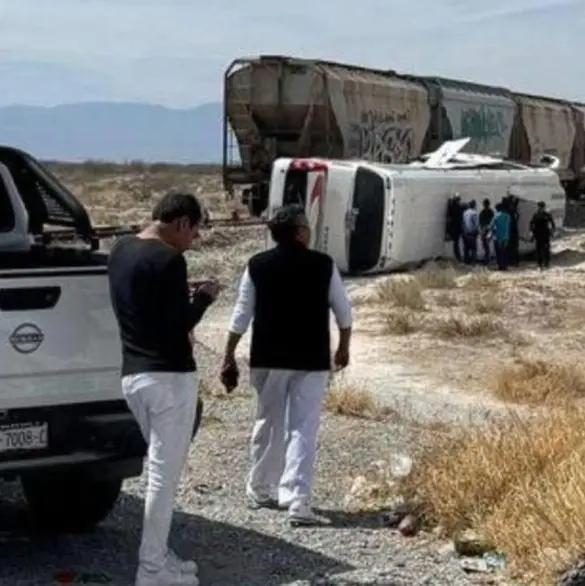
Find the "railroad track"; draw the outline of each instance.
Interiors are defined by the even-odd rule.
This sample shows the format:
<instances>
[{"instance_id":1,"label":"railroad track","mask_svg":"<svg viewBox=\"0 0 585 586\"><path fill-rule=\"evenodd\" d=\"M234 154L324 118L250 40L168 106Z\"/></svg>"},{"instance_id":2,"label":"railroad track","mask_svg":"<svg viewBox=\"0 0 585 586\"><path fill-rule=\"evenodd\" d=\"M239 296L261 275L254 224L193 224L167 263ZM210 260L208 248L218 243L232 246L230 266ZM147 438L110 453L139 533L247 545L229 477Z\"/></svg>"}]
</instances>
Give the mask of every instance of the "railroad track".
<instances>
[{"instance_id":1,"label":"railroad track","mask_svg":"<svg viewBox=\"0 0 585 586\"><path fill-rule=\"evenodd\" d=\"M94 228L96 236L100 239L114 238L139 232L145 226L142 224L131 224L129 225L99 225ZM265 224L265 220L257 219L236 220L229 218L218 218L210 220L201 228L205 230L219 227L230 228L243 228L248 227L261 226ZM73 229L57 228L47 233L52 240L74 240L78 235Z\"/></svg>"}]
</instances>

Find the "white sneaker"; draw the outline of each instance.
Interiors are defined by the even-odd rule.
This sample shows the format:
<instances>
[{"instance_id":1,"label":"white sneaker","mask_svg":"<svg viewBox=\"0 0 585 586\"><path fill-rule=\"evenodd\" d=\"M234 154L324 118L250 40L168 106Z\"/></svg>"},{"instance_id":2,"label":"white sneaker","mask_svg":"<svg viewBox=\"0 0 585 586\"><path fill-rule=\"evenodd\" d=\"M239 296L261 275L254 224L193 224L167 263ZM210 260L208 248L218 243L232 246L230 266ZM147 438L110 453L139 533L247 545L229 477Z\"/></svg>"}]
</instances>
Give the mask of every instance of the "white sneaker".
<instances>
[{"instance_id":1,"label":"white sneaker","mask_svg":"<svg viewBox=\"0 0 585 586\"><path fill-rule=\"evenodd\" d=\"M322 520L315 514L310 506L306 505L302 505L289 509L288 516L289 524L293 527L308 527L322 524Z\"/></svg>"},{"instance_id":2,"label":"white sneaker","mask_svg":"<svg viewBox=\"0 0 585 586\"><path fill-rule=\"evenodd\" d=\"M192 574L198 574L198 567L195 561L189 560L184 560L177 555L172 549L168 549L168 555L167 562L170 567L179 571L183 573Z\"/></svg>"},{"instance_id":3,"label":"white sneaker","mask_svg":"<svg viewBox=\"0 0 585 586\"><path fill-rule=\"evenodd\" d=\"M247 506L250 510L269 509L278 509L278 502L276 498L270 497L265 497L261 498L248 494L246 498L247 498Z\"/></svg>"},{"instance_id":4,"label":"white sneaker","mask_svg":"<svg viewBox=\"0 0 585 586\"><path fill-rule=\"evenodd\" d=\"M159 571L155 573L148 572L139 567L136 577L135 586L199 586L199 581L195 574L185 573L176 568L171 567L170 562Z\"/></svg>"}]
</instances>

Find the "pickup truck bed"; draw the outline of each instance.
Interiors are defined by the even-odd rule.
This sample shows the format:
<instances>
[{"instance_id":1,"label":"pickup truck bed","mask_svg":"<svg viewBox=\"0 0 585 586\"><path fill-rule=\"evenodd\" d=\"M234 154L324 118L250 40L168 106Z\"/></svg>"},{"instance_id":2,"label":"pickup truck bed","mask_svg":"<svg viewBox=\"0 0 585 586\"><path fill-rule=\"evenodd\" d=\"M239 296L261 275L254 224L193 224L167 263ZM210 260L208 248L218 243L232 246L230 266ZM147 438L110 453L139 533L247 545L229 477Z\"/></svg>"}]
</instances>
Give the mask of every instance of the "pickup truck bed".
<instances>
[{"instance_id":1,"label":"pickup truck bed","mask_svg":"<svg viewBox=\"0 0 585 586\"><path fill-rule=\"evenodd\" d=\"M21 480L33 519L44 528L71 531L88 529L103 519L115 504L124 478L141 474L146 445L139 428L122 396L120 382L120 349L118 331L110 300L107 276L107 255L98 250L88 215L79 202L29 155L7 147L0 147L0 202L4 217L11 206L11 222L0 223L0 439L0 478ZM79 240L70 244L51 243L46 224L77 229ZM202 405L199 401L195 433L200 421ZM2 250L3 234L10 246ZM27 226L27 234L22 234L22 226Z\"/></svg>"}]
</instances>

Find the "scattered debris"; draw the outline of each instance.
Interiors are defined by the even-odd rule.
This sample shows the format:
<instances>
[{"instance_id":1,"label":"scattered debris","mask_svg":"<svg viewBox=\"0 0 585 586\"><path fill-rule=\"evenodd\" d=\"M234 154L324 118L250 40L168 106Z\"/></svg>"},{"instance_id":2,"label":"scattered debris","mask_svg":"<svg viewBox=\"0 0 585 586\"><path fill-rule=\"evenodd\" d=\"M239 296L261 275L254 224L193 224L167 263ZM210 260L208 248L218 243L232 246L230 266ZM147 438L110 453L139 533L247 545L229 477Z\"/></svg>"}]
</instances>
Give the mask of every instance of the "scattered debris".
<instances>
[{"instance_id":1,"label":"scattered debris","mask_svg":"<svg viewBox=\"0 0 585 586\"><path fill-rule=\"evenodd\" d=\"M401 502L403 503L398 503L387 511L382 514L383 525L390 528L397 528L406 516L411 512L409 507L407 503Z\"/></svg>"},{"instance_id":2,"label":"scattered debris","mask_svg":"<svg viewBox=\"0 0 585 586\"><path fill-rule=\"evenodd\" d=\"M53 578L54 584L83 584L86 586L94 586L106 584L110 584L112 580L110 577L103 573L78 572L74 571L62 571L56 573Z\"/></svg>"},{"instance_id":3,"label":"scattered debris","mask_svg":"<svg viewBox=\"0 0 585 586\"><path fill-rule=\"evenodd\" d=\"M464 571L472 573L487 573L490 571L487 562L482 558L478 558L466 557L461 559L461 566Z\"/></svg>"},{"instance_id":4,"label":"scattered debris","mask_svg":"<svg viewBox=\"0 0 585 586\"><path fill-rule=\"evenodd\" d=\"M506 558L502 553L495 551L487 541L474 531L467 530L453 540L454 551L461 556L460 564L463 569L468 572L488 573L501 571L506 568L507 563Z\"/></svg>"},{"instance_id":5,"label":"scattered debris","mask_svg":"<svg viewBox=\"0 0 585 586\"><path fill-rule=\"evenodd\" d=\"M402 478L410 474L413 464L412 460L409 456L402 454L393 454L386 460L380 460L372 462L365 473L355 478L349 491L344 500L345 509L356 512L365 511L389 511L387 519L391 522L396 507L404 507L403 499L397 494L396 485L397 479ZM403 516L410 511L406 511Z\"/></svg>"},{"instance_id":6,"label":"scattered debris","mask_svg":"<svg viewBox=\"0 0 585 586\"><path fill-rule=\"evenodd\" d=\"M390 458L388 463L391 476L398 478L402 478L408 476L412 470L413 465L413 461L411 457L407 455L403 454L392 454Z\"/></svg>"},{"instance_id":7,"label":"scattered debris","mask_svg":"<svg viewBox=\"0 0 585 586\"><path fill-rule=\"evenodd\" d=\"M476 532L472 530L466 530L453 539L456 552L462 556L468 556L472 557L481 556L486 553L492 551L492 546Z\"/></svg>"},{"instance_id":8,"label":"scattered debris","mask_svg":"<svg viewBox=\"0 0 585 586\"><path fill-rule=\"evenodd\" d=\"M585 586L585 560L582 559L572 568L563 573L558 582L558 586Z\"/></svg>"},{"instance_id":9,"label":"scattered debris","mask_svg":"<svg viewBox=\"0 0 585 586\"><path fill-rule=\"evenodd\" d=\"M488 552L483 555L483 558L487 565L490 570L496 571L500 571L505 569L507 564L506 556L502 553L491 551L493 552Z\"/></svg>"},{"instance_id":10,"label":"scattered debris","mask_svg":"<svg viewBox=\"0 0 585 586\"><path fill-rule=\"evenodd\" d=\"M193 487L193 491L198 493L201 494L207 494L220 491L224 488L221 485L211 486L208 485L203 483L204 484L197 484Z\"/></svg>"},{"instance_id":11,"label":"scattered debris","mask_svg":"<svg viewBox=\"0 0 585 586\"><path fill-rule=\"evenodd\" d=\"M418 518L412 514L408 514L403 518L398 527L398 529L403 536L407 537L411 537L417 534L417 533L420 528L420 522Z\"/></svg>"}]
</instances>

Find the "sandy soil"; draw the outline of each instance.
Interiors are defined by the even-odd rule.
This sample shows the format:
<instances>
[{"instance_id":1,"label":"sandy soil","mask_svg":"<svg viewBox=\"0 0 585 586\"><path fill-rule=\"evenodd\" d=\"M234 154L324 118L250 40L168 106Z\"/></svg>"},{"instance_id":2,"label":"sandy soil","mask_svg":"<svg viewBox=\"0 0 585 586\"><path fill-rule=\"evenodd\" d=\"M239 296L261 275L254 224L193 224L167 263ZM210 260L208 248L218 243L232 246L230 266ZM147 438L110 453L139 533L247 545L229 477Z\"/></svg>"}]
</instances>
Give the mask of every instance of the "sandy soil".
<instances>
[{"instance_id":1,"label":"sandy soil","mask_svg":"<svg viewBox=\"0 0 585 586\"><path fill-rule=\"evenodd\" d=\"M470 272L458 267L454 286L436 290L427 289L423 292L425 309L412 311L406 307L390 307L366 301L385 281L403 278L397 275L363 279L346 279L347 286L355 305L355 330L353 342L352 363L342 376L349 382L366 386L395 408L412 411L419 417L448 419L479 418L505 407L491 395L490 389L495 375L503 366L518 358L531 358L551 360L578 360L585 340L582 327L585 323L585 282L582 277L585 270L585 232L565 231L554 244L552 268L542 273L535 269L534 262L524 262L519 269L492 274L490 286L469 286ZM223 195L220 176L211 169L196 167L153 166L147 169L126 169L121 166L65 166L54 169L89 208L94 222L128 223L146 220L156 199L168 189L181 187L196 193L216 217L241 208L235 201L227 201ZM203 234L203 248L188 255L190 271L199 278L218 277L223 287L221 298L196 331L199 341L221 353L239 277L247 258L263 246L264 231L255 227L239 230L214 229ZM425 325L406 335L381 334L380 330L389 309L411 315L416 320L431 326L439 320L455 319L464 322L477 316L497 322L506 330L506 335L442 338ZM247 353L245 342L241 347L242 357ZM434 270L431 264L422 270Z\"/></svg>"},{"instance_id":2,"label":"sandy soil","mask_svg":"<svg viewBox=\"0 0 585 586\"><path fill-rule=\"evenodd\" d=\"M422 306L415 308L380 295L391 284L407 279L421 279L423 272L437 270L434 264L409 274L345 280L356 310L351 366L341 376L350 386L363 386L408 418L391 423L325 413L316 496L320 505L346 520L327 533L321 529L293 535L286 531L274 513L256 517L242 506L242 482L247 470L248 435L255 405L243 379L239 394L206 396L206 418L190 455L185 477L180 490L180 551L197 550L202 562L202 583L300 585L319 584L324 567L315 562L315 552L362 569L378 569L376 577L351 578L329 584L458 584L484 583L483 576L467 575L449 553L438 555L436 540L427 536L406 540L392 532L359 525L360 521L343 515L346 494L356 477L380 458L405 453L412 455L424 443L432 443L441 426L419 426L412 419L482 421L490 415L510 408L493 397L493 381L504 366L519 358L534 358L551 361L580 360L584 339L581 326L585 324L585 302L583 298L585 263L585 232L565 232L554 246L553 268L541 274L530 261L505 274L491 273L487 279L481 271L442 266L438 270L453 274L453 280L441 289L422 288ZM218 176L195 169L161 169L131 173L118 166L96 172L92 165L61 168L73 189L89 208L95 223L131 223L146 220L155 199L170 187L184 185L201 196L214 214L224 214L236 205L224 200ZM11 544L16 551L13 575L3 567L3 574L23 578L26 573L39 575L39 581L25 580L30 584L47 584L46 568L66 569L70 567L99 568L114 578L113 584L128 584L139 532L143 478L127 482L121 504L101 532L64 548ZM212 230L204 234L202 247L186 255L192 276L219 278L223 293L196 330L198 359L203 380L216 379L239 278L248 257L263 247L263 231L255 228L242 230ZM479 318L498 325L494 335L441 337L435 326L449 320L464 324ZM384 328L389 316L406 316L419 324L406 334ZM273 575L274 559L290 570L286 575ZM235 560L233 544L249 538L255 545L242 546ZM249 333L238 350L243 363L247 357ZM302 545L313 557L293 555ZM241 580L244 567L248 579Z\"/></svg>"},{"instance_id":3,"label":"sandy soil","mask_svg":"<svg viewBox=\"0 0 585 586\"><path fill-rule=\"evenodd\" d=\"M493 285L487 288L469 288L465 285L475 271L461 270L453 288L425 292L426 309L416 313L429 322L444 318L473 319L474 314L502 322L509 333L501 337L443 339L426 331L416 331L408 335L385 335L380 333L380 320L386 308L361 302L375 291L379 283L391 279L402 279L402 275L381 276L370 279L346 279L349 295L355 303L355 329L352 347L352 365L341 376L349 383L366 387L377 394L383 402L398 410L421 419L480 421L497 411L509 408L491 395L490 389L497 371L520 357L553 361L564 360L579 360L585 339L581 326L585 323L585 280L585 252L579 246L585 235L579 233L569 233L554 243L553 267L543 273L534 268L531 261L524 262L521 267L506 274L492 273ZM201 343L221 354L228 326L239 270L235 267L228 277L223 299L211 310L197 330L197 337ZM486 296L495 307L486 316L474 309ZM240 357L247 357L249 337L248 333L240 346ZM249 254L261 247L250 243L239 246ZM239 256L240 263L245 262L245 257ZM232 256L231 260L237 268L236 259Z\"/></svg>"}]
</instances>

